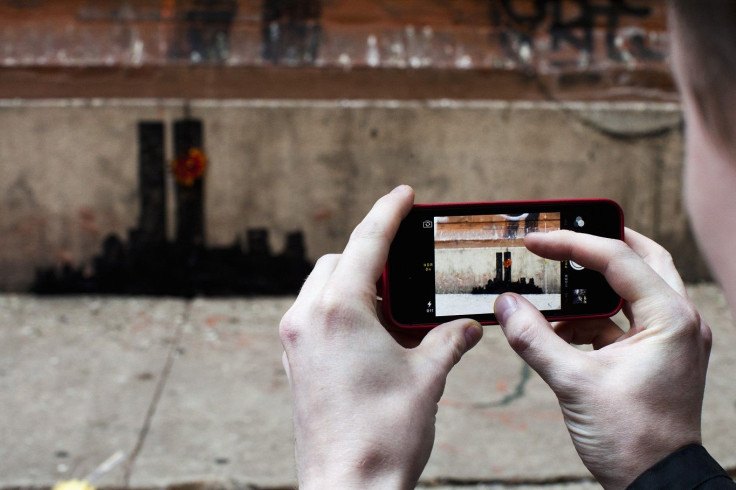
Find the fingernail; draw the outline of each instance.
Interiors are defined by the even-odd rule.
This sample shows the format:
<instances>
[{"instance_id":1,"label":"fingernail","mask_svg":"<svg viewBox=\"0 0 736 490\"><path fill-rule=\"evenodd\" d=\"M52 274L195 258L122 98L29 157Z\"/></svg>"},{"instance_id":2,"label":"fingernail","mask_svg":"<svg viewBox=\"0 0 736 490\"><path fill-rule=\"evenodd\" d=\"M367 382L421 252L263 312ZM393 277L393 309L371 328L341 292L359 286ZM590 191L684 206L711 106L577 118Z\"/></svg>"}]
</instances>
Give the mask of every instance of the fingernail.
<instances>
[{"instance_id":1,"label":"fingernail","mask_svg":"<svg viewBox=\"0 0 736 490\"><path fill-rule=\"evenodd\" d=\"M470 349L478 343L482 337L483 333L482 327L478 322L473 322L465 329L464 334L466 342L467 349Z\"/></svg>"},{"instance_id":2,"label":"fingernail","mask_svg":"<svg viewBox=\"0 0 736 490\"><path fill-rule=\"evenodd\" d=\"M407 186L402 184L394 188L391 192L392 193L400 192L404 190Z\"/></svg>"},{"instance_id":3,"label":"fingernail","mask_svg":"<svg viewBox=\"0 0 736 490\"><path fill-rule=\"evenodd\" d=\"M518 308L518 303L516 297L510 294L503 294L495 301L494 310L497 319L503 326L508 319Z\"/></svg>"}]
</instances>

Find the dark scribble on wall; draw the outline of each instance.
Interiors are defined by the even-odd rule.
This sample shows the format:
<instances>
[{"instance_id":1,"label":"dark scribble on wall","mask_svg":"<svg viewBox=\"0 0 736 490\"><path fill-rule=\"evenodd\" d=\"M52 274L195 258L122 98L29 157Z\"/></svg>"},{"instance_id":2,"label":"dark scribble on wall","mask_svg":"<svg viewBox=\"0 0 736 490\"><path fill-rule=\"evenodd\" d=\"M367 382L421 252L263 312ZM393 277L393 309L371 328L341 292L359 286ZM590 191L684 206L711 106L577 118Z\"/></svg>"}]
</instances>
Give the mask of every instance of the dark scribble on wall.
<instances>
[{"instance_id":1,"label":"dark scribble on wall","mask_svg":"<svg viewBox=\"0 0 736 490\"><path fill-rule=\"evenodd\" d=\"M263 5L262 21L263 59L273 63L299 64L306 63L314 63L317 59L319 47L321 43L322 33L320 18L322 10L320 0L264 0Z\"/></svg>"},{"instance_id":2,"label":"dark scribble on wall","mask_svg":"<svg viewBox=\"0 0 736 490\"><path fill-rule=\"evenodd\" d=\"M652 16L652 8L643 4L635 4L628 0L610 0L595 2L588 0L489 0L489 9L491 22L498 30L497 34L505 53L519 61L528 62L535 48L535 38L546 34L549 38L549 47L552 52L559 52L565 44L580 54L582 60L590 60L598 49L595 37L597 29L603 33L604 41L602 47L609 62L627 62L627 55L643 61L661 61L664 55L648 45L645 29L631 28L626 40L627 48L623 49L624 39L620 32L623 19L643 20Z\"/></svg>"}]
</instances>

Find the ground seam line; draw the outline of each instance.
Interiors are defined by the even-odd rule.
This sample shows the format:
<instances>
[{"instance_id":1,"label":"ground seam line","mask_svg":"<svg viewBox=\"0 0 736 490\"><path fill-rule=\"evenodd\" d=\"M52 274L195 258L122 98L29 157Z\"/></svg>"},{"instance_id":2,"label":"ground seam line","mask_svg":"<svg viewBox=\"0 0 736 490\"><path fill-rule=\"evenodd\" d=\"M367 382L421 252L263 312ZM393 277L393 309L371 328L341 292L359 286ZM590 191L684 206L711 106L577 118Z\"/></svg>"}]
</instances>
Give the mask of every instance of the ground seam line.
<instances>
[{"instance_id":1,"label":"ground seam line","mask_svg":"<svg viewBox=\"0 0 736 490\"><path fill-rule=\"evenodd\" d=\"M166 361L160 375L152 398L147 411L135 445L127 460L124 477L124 484L125 488L130 488L130 483L136 460L144 445L159 403L160 399L167 384L168 379L179 350L183 333L184 326L188 323L190 316L191 303L187 302L183 315L178 324L174 339L168 353Z\"/></svg>"}]
</instances>

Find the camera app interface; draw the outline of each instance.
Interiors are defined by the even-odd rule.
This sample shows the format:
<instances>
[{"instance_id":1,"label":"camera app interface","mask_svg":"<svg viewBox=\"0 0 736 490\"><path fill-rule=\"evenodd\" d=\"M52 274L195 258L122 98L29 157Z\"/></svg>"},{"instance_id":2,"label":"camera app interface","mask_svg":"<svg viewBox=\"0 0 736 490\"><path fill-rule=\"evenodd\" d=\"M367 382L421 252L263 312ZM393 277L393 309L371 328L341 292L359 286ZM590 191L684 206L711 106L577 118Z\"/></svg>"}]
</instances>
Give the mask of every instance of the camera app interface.
<instances>
[{"instance_id":1,"label":"camera app interface","mask_svg":"<svg viewBox=\"0 0 736 490\"><path fill-rule=\"evenodd\" d=\"M541 258L524 248L523 237L530 232L560 230L560 212L538 213L453 216L434 217L435 312L437 316L469 315L493 313L493 306L497 297L504 292L515 292L525 297L540 310L559 310L562 306L561 281L561 263Z\"/></svg>"}]
</instances>

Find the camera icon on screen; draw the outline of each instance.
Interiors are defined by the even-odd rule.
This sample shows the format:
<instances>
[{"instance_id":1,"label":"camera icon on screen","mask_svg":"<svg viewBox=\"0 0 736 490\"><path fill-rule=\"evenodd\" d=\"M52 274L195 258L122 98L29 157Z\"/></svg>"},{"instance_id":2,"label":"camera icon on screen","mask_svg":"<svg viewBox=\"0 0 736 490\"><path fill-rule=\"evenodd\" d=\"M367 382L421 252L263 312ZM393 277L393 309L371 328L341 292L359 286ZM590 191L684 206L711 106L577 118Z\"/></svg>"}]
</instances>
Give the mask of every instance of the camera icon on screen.
<instances>
[{"instance_id":1,"label":"camera icon on screen","mask_svg":"<svg viewBox=\"0 0 736 490\"><path fill-rule=\"evenodd\" d=\"M433 221L431 220L427 220L423 221L423 227L424 229L428 229L433 227Z\"/></svg>"}]
</instances>

